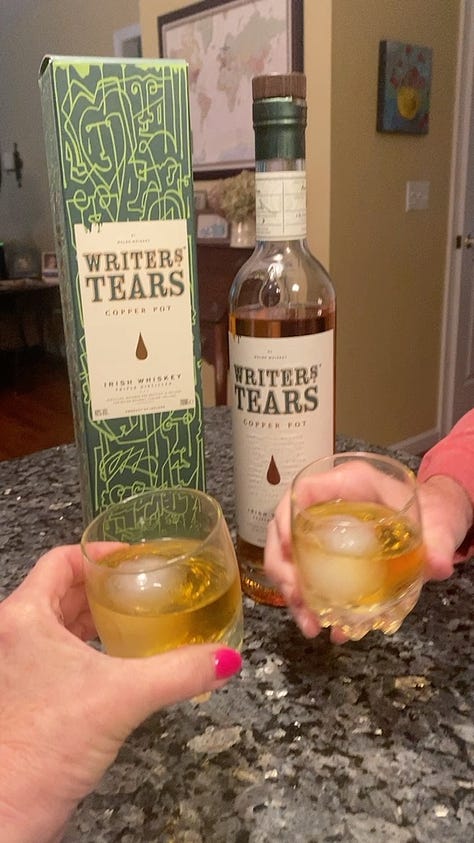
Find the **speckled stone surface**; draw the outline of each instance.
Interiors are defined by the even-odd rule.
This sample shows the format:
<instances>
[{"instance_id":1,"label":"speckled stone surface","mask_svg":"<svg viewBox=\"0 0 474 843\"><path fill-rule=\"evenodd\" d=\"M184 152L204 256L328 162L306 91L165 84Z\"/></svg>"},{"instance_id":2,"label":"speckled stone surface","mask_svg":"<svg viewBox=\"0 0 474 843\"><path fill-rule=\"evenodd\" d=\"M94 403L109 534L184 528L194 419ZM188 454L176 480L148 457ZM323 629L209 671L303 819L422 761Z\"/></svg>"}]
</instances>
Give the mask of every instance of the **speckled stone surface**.
<instances>
[{"instance_id":1,"label":"speckled stone surface","mask_svg":"<svg viewBox=\"0 0 474 843\"><path fill-rule=\"evenodd\" d=\"M258 606L245 597L244 667L241 675L203 704L181 704L153 716L131 736L97 790L81 804L66 833L66 843L142 843L147 840L162 843L336 843L412 843L459 843L474 839L474 792L473 643L474 567L471 562L460 567L448 582L426 584L416 608L392 638L373 632L361 641L338 647L330 644L326 633L310 642L304 640L284 610ZM81 528L75 447L64 446L0 465L0 596L7 594L23 577L40 553L53 545L78 540ZM225 407L206 412L206 443L209 492L220 499L232 530L234 525L229 416ZM340 450L366 448L363 442L339 438Z\"/></svg>"}]
</instances>

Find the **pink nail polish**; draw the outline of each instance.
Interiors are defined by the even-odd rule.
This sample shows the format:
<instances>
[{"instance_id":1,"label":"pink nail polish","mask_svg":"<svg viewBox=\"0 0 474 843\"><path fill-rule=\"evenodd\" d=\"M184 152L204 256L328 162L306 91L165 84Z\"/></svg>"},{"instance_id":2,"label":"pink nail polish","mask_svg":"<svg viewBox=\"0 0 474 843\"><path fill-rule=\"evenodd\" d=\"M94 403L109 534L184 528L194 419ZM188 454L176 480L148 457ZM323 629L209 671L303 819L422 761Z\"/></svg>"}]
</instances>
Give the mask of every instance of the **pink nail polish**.
<instances>
[{"instance_id":1,"label":"pink nail polish","mask_svg":"<svg viewBox=\"0 0 474 843\"><path fill-rule=\"evenodd\" d=\"M215 663L215 674L217 679L225 679L230 677L239 671L242 665L242 657L238 651L228 648L224 648L217 650L214 657Z\"/></svg>"}]
</instances>

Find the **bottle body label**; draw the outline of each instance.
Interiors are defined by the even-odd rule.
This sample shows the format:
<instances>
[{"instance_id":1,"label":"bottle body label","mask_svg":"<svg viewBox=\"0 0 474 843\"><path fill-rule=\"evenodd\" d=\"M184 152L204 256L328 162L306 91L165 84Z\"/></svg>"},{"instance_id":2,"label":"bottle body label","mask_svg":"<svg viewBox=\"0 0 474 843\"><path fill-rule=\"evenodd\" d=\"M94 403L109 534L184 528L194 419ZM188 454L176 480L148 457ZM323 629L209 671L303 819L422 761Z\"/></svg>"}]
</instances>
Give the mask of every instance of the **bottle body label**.
<instances>
[{"instance_id":1,"label":"bottle body label","mask_svg":"<svg viewBox=\"0 0 474 843\"><path fill-rule=\"evenodd\" d=\"M256 203L256 234L257 240L269 240L304 239L307 233L306 216L306 171L279 171L257 172L255 179Z\"/></svg>"},{"instance_id":2,"label":"bottle body label","mask_svg":"<svg viewBox=\"0 0 474 843\"><path fill-rule=\"evenodd\" d=\"M75 224L79 284L89 378L92 420L101 420L187 409L195 406L194 365L189 260L186 220L166 220L162 221L112 222L88 228L81 224Z\"/></svg>"},{"instance_id":3,"label":"bottle body label","mask_svg":"<svg viewBox=\"0 0 474 843\"><path fill-rule=\"evenodd\" d=\"M295 337L261 338L229 335L230 367L233 394L232 419L237 523L239 535L249 543L261 547L265 545L267 527L276 506L298 471L313 460L334 452L334 329L320 333Z\"/></svg>"}]
</instances>

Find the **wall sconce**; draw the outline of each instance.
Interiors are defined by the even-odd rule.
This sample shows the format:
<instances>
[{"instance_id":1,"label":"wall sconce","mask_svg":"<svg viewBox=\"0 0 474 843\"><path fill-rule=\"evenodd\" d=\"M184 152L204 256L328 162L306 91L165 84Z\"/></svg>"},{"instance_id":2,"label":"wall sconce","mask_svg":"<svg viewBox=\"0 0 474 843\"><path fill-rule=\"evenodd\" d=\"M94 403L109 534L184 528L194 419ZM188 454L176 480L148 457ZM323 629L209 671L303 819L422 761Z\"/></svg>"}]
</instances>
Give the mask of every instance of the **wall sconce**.
<instances>
[{"instance_id":1,"label":"wall sconce","mask_svg":"<svg viewBox=\"0 0 474 843\"><path fill-rule=\"evenodd\" d=\"M22 177L23 161L18 150L17 144L15 142L13 152L4 152L1 156L1 166L0 170L7 172L14 172L15 174L17 183L19 188L22 186ZM0 173L0 185L1 183L1 171Z\"/></svg>"}]
</instances>

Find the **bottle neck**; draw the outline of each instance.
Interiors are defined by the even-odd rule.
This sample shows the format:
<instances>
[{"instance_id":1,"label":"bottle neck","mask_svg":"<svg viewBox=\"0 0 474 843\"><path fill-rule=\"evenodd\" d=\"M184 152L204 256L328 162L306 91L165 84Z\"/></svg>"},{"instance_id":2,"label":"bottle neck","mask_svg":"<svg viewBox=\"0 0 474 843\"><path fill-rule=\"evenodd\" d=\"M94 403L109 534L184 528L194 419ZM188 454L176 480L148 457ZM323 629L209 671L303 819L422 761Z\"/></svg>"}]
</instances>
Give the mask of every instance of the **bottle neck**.
<instances>
[{"instance_id":1,"label":"bottle neck","mask_svg":"<svg viewBox=\"0 0 474 843\"><path fill-rule=\"evenodd\" d=\"M262 162L280 159L288 161L301 159L305 159L305 135L307 108L305 101L289 98L260 99L253 103L253 122L255 133L255 159Z\"/></svg>"},{"instance_id":2,"label":"bottle neck","mask_svg":"<svg viewBox=\"0 0 474 843\"><path fill-rule=\"evenodd\" d=\"M306 236L306 185L305 152L306 101L289 96L258 99L253 103L253 121L255 132L256 181L256 241L293 241L304 240Z\"/></svg>"},{"instance_id":3,"label":"bottle neck","mask_svg":"<svg viewBox=\"0 0 474 843\"><path fill-rule=\"evenodd\" d=\"M270 159L256 160L255 188L256 192L256 240L262 242L305 240L307 232L306 223L306 171L304 158L280 158Z\"/></svg>"}]
</instances>

